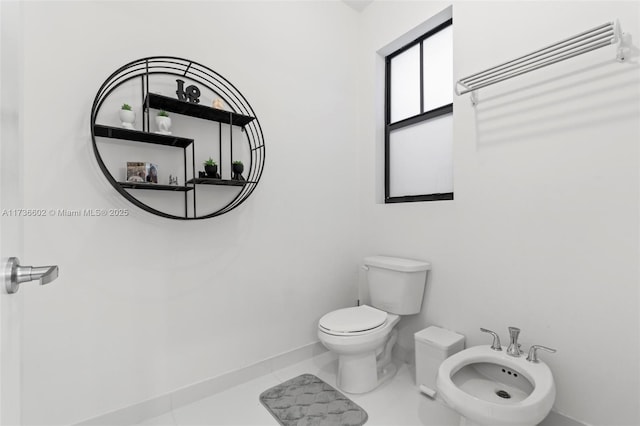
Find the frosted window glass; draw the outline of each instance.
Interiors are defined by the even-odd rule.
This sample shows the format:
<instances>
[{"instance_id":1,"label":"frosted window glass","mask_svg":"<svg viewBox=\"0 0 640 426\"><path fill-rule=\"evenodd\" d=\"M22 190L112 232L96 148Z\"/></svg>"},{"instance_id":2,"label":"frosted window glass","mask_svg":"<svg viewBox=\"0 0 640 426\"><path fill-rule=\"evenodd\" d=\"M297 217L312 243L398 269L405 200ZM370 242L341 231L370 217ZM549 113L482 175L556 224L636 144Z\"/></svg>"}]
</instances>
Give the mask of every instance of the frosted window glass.
<instances>
[{"instance_id":1,"label":"frosted window glass","mask_svg":"<svg viewBox=\"0 0 640 426\"><path fill-rule=\"evenodd\" d=\"M391 90L391 122L395 122L418 114L420 113L420 55L419 45L417 45L391 59L391 79L390 84Z\"/></svg>"},{"instance_id":2,"label":"frosted window glass","mask_svg":"<svg viewBox=\"0 0 640 426\"><path fill-rule=\"evenodd\" d=\"M391 132L389 138L389 166L390 170L389 183L389 196L396 197L415 195L427 195L453 192L453 163L452 154L453 124L452 113L409 126Z\"/></svg>"},{"instance_id":3,"label":"frosted window glass","mask_svg":"<svg viewBox=\"0 0 640 426\"><path fill-rule=\"evenodd\" d=\"M452 38L452 26L448 26L423 41L423 75L424 111L428 111L453 102L453 71Z\"/></svg>"}]
</instances>

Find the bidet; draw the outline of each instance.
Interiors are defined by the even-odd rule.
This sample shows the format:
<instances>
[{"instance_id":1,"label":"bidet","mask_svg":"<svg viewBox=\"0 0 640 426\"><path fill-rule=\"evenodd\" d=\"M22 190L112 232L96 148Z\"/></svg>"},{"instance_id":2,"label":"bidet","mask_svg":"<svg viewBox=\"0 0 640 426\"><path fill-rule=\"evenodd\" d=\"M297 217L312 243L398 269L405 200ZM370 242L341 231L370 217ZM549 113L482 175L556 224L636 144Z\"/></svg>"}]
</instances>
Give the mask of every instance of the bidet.
<instances>
[{"instance_id":1,"label":"bidet","mask_svg":"<svg viewBox=\"0 0 640 426\"><path fill-rule=\"evenodd\" d=\"M541 345L533 345L526 359L522 357L517 338L520 330L515 327L510 327L511 344L506 351L497 348L496 342L499 338L496 333L483 329L494 336L493 346L485 345L472 347L457 353L446 359L439 367L436 383L437 389L443 400L453 409L461 415L461 425L470 426L535 426L546 417L554 403L556 391L553 375L547 364L537 358L537 349L555 352L555 350Z\"/></svg>"}]
</instances>

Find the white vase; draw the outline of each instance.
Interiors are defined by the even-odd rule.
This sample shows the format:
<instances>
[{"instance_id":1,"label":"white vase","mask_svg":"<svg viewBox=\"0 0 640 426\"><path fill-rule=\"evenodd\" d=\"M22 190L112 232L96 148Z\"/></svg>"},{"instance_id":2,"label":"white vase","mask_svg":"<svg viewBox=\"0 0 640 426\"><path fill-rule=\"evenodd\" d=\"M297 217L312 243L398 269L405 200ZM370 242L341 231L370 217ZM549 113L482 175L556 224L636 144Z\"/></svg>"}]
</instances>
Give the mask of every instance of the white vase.
<instances>
[{"instance_id":1,"label":"white vase","mask_svg":"<svg viewBox=\"0 0 640 426\"><path fill-rule=\"evenodd\" d=\"M156 116L156 122L158 129L157 133L162 134L170 135L171 134L170 129L171 125L171 121L170 117L164 116Z\"/></svg>"},{"instance_id":2,"label":"white vase","mask_svg":"<svg viewBox=\"0 0 640 426\"><path fill-rule=\"evenodd\" d=\"M127 110L121 109L119 113L119 115L122 125L123 128L130 129L134 129L133 124L135 121L135 112L131 110Z\"/></svg>"}]
</instances>

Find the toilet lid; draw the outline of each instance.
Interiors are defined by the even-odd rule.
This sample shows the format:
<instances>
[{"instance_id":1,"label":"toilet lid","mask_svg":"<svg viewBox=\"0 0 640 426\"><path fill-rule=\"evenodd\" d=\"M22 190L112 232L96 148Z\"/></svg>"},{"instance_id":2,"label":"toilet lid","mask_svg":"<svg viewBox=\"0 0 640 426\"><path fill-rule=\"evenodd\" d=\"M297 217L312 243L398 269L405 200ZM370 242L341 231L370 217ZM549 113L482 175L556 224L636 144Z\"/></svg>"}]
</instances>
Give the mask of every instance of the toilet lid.
<instances>
[{"instance_id":1,"label":"toilet lid","mask_svg":"<svg viewBox=\"0 0 640 426\"><path fill-rule=\"evenodd\" d=\"M387 318L387 313L372 307L365 305L341 309L329 313L325 315L320 319L319 324L321 328L334 332L345 333L349 333L360 332L374 329L384 324Z\"/></svg>"}]
</instances>

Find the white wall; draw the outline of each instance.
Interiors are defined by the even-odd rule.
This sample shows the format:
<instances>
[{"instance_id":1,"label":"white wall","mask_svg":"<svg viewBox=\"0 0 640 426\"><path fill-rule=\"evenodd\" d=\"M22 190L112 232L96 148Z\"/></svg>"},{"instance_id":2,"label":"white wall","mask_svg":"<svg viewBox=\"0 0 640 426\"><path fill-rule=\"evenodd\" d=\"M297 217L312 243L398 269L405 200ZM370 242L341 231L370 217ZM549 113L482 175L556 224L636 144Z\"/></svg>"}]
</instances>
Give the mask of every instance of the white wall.
<instances>
[{"instance_id":1,"label":"white wall","mask_svg":"<svg viewBox=\"0 0 640 426\"><path fill-rule=\"evenodd\" d=\"M148 399L316 341L316 322L323 313L355 303L358 266L355 247L358 241L355 154L355 82L356 12L337 2L26 2L24 6L24 108L25 208L129 208L130 217L49 217L26 220L24 264L60 264L60 279L47 287L25 286L23 419L25 424L69 424ZM258 115L266 140L266 168L258 188L246 202L231 213L209 220L187 222L166 220L141 211L121 198L102 176L92 152L89 127L91 103L100 85L115 69L131 60L152 55L172 55L196 60L225 76L245 95Z\"/></svg>"},{"instance_id":2,"label":"white wall","mask_svg":"<svg viewBox=\"0 0 640 426\"><path fill-rule=\"evenodd\" d=\"M507 326L520 326L523 349L538 343L558 349L557 354L540 353L554 371L558 389L555 410L593 425L640 425L638 287L638 230L640 81L637 56L627 64L614 63L615 47L607 48L480 91L481 105L472 109L468 95L454 99L454 201L386 205L382 203L382 60L375 52L449 5L437 2L375 2L363 12L361 71L359 153L362 235L360 255L385 254L428 260L433 264L422 314L403 320L400 344L411 351L412 333L431 323L466 334L468 345L487 344L490 338L479 331L480 326L498 331L508 344ZM454 3L454 75L460 78L619 17L623 29L633 35L636 47L640 33L638 2L462 2Z\"/></svg>"}]
</instances>

